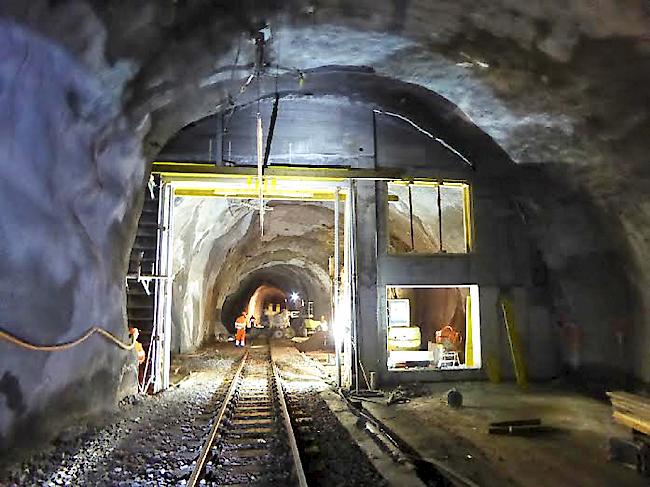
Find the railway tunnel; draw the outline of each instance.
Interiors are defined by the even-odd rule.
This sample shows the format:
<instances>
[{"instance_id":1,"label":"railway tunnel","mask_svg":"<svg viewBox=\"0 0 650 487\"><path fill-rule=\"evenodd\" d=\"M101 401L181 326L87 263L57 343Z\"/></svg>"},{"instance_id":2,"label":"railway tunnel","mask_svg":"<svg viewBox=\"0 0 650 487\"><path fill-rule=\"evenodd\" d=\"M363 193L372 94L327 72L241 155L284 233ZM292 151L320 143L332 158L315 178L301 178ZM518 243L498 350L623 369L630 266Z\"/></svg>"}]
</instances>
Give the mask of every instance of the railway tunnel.
<instances>
[{"instance_id":1,"label":"railway tunnel","mask_svg":"<svg viewBox=\"0 0 650 487\"><path fill-rule=\"evenodd\" d=\"M233 348L234 320L243 309L261 316L268 309L293 312L288 332L277 344L294 363L284 371L292 422L300 417L300 400L290 393L292 367L317 367L320 372L394 434L411 459L450 457L420 475L420 482L445 486L442 472L482 485L539 484L538 465L572 464L573 480L548 467L557 484L642 485L641 477L608 458L630 459L649 445L650 401L644 393L650 380L649 249L648 82L650 78L650 13L645 2L493 2L486 4L441 1L305 2L96 2L91 0L0 2L0 159L0 445L2 453L0 484L36 485L59 478L78 485L111 485L119 482L175 484L190 477L178 465L197 463L196 456L149 471L145 460L127 466L108 454L99 464L88 443L76 451L71 426L136 417L149 403L169 412L183 402L215 412L221 396L200 380L206 373L221 381L247 352ZM545 448L562 440L546 435L543 443L489 435L488 423L532 418L573 438L563 457ZM84 451L85 468L46 454L23 469L23 447L47 447L54 439L65 453ZM92 437L106 451L128 451L125 425ZM309 348L305 319L330 323L322 349ZM465 396L466 409L440 409L440 399L453 386ZM529 457L501 466L492 441L504 452L529 451ZM346 466L323 438L321 464ZM139 366L129 331L136 326L147 360ZM378 479L386 473L370 462L354 480ZM172 415L162 427L149 415L145 431L164 431L177 419ZM175 382L193 361L203 360L200 373ZM366 403L363 394L386 398L382 407ZM154 433L145 443L154 451L160 450Z\"/></svg>"}]
</instances>

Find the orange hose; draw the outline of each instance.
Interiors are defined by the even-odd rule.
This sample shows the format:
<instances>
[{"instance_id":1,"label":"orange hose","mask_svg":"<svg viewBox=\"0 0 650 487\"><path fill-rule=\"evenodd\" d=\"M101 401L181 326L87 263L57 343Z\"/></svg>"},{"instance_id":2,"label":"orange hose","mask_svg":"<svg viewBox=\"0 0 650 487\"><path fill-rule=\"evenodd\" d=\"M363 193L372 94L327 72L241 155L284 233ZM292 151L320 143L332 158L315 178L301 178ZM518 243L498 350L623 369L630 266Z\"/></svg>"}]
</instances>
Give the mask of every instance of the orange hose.
<instances>
[{"instance_id":1,"label":"orange hose","mask_svg":"<svg viewBox=\"0 0 650 487\"><path fill-rule=\"evenodd\" d=\"M95 326L88 330L80 337L72 341L50 345L36 345L28 342L0 329L0 340L4 340L17 346L26 349L34 351L50 352L67 350L84 342L91 336L96 333L100 334L120 348L126 350L132 350L135 346L135 336L130 343L124 342L107 331L101 328Z\"/></svg>"}]
</instances>

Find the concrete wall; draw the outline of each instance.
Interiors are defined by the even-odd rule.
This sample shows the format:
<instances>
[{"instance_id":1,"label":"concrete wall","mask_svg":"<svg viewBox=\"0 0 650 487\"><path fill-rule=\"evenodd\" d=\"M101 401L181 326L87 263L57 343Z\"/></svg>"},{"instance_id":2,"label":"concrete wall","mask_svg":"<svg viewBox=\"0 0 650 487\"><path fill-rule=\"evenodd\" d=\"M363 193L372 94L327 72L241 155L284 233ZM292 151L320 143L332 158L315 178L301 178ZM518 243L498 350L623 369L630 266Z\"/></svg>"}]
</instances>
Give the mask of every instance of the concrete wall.
<instances>
[{"instance_id":1,"label":"concrete wall","mask_svg":"<svg viewBox=\"0 0 650 487\"><path fill-rule=\"evenodd\" d=\"M472 199L474 231L474 246L468 255L442 255L416 256L387 254L387 211L386 200L387 190L385 184L377 183L376 193L377 201L378 254L377 269L377 300L378 332L377 336L379 356L373 363L378 364L380 376L384 381L423 380L447 380L453 378L474 378L483 376L481 372L472 370L462 371L410 371L389 372L386 367L387 354L386 349L387 320L386 315L386 285L439 285L478 284L480 293L481 341L482 361L485 366L488 357L500 364L503 375L507 378L512 376L511 361L498 304L498 297L502 289L507 291L514 297L521 332L526 346L530 342L527 323L528 311L521 292L529 284L528 258L523 229L512 216L508 198L488 179L482 181L477 177L470 179ZM524 354L529 360L529 366L532 377L547 378L555 372L532 360L527 349ZM553 326L549 321L534 333L542 334Z\"/></svg>"},{"instance_id":2,"label":"concrete wall","mask_svg":"<svg viewBox=\"0 0 650 487\"><path fill-rule=\"evenodd\" d=\"M562 218L559 214L552 215L543 229L517 212L515 201L516 190L492 177L476 176L469 179L471 185L474 231L474 246L468 255L396 255L387 253L387 189L385 183L378 182L375 187L359 186L360 197L366 209L362 217L365 224L357 230L357 246L366 256L360 271L360 286L364 364L368 371L377 371L382 381L469 379L483 377L483 371L388 371L386 366L387 352L386 286L478 284L480 290L481 346L483 369L488 363L507 379L513 378L512 360L499 304L500 296L507 295L513 300L517 324L529 377L533 380L549 379L561 373L567 367L608 379L632 371L632 364L624 364L611 355L615 350L610 318L621 308L621 300L613 293L610 300L598 299L618 277L611 269L616 258L601 244L570 246L571 238L584 239L586 232L598 232L597 223L584 216L585 209L578 201L566 206L565 212L580 214L579 237L560 229ZM541 246L545 259L562 269L570 259L580 259L580 270L557 272L541 283L535 281L534 261L539 243L530 240L536 236L543 241L553 240L557 246L552 250ZM568 342L567 331L557 324L563 319L580 324L581 338L577 346L578 363L574 363L576 352ZM376 211L377 237L367 225L372 211ZM602 259L600 267L590 266L582 267L582 262L594 258ZM573 300L570 306L561 307L567 296ZM375 294L367 288L374 280L376 284ZM608 281L596 278L601 272L609 277ZM371 255L376 255L376 267L372 267ZM543 239L535 231L547 231Z\"/></svg>"},{"instance_id":3,"label":"concrete wall","mask_svg":"<svg viewBox=\"0 0 650 487\"><path fill-rule=\"evenodd\" d=\"M377 371L382 381L470 379L484 377L483 371L388 371L386 365L386 286L478 284L480 291L481 345L483 368L489 363L506 379L513 378L512 358L499 304L500 295L508 295L512 300L526 364L530 380L545 380L567 372L605 384L625 382L634 371L635 363L626 359L630 329L621 329L620 317L629 316L631 300L625 291L628 280L619 266L621 257L612 240L605 239L606 230L580 194L573 194L561 204L552 196L545 198L533 192L540 190L548 192L549 182L539 179L534 183L524 181L520 187L518 167L513 169L511 178L477 175L470 177L474 231L474 246L468 255L397 255L388 252L387 186L378 182L375 187L359 186L360 199L365 208L361 217L364 224L357 229L358 248L364 249L364 265L360 267L361 324L364 342L364 366L370 371ZM520 208L519 202L533 197L544 205L532 214ZM377 237L366 224L376 220ZM560 194L567 189L558 182L554 189ZM376 282L376 292L367 289L372 282ZM444 171L435 171L436 177L444 178ZM372 258L376 248L376 268Z\"/></svg>"}]
</instances>

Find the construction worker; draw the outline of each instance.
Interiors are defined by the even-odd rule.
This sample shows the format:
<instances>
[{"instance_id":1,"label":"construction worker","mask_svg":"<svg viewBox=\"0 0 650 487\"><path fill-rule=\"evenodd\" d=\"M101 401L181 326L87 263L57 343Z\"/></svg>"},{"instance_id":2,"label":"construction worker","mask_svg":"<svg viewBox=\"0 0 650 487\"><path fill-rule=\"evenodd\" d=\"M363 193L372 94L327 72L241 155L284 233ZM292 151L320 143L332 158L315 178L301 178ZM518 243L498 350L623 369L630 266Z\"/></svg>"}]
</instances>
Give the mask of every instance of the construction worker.
<instances>
[{"instance_id":1,"label":"construction worker","mask_svg":"<svg viewBox=\"0 0 650 487\"><path fill-rule=\"evenodd\" d=\"M235 345L238 347L244 347L245 343L246 329L248 325L248 321L245 310L240 315L235 321L235 327L236 331L235 340Z\"/></svg>"},{"instance_id":2,"label":"construction worker","mask_svg":"<svg viewBox=\"0 0 650 487\"><path fill-rule=\"evenodd\" d=\"M129 330L129 334L133 336L134 344L134 349L137 353L138 367L138 382L141 387L144 382L144 369L143 365L146 359L146 355L143 347L141 343L137 340L139 336L139 330L135 327L131 327Z\"/></svg>"},{"instance_id":3,"label":"construction worker","mask_svg":"<svg viewBox=\"0 0 650 487\"><path fill-rule=\"evenodd\" d=\"M256 328L257 327L256 320L255 316L252 315L248 323L248 329Z\"/></svg>"},{"instance_id":4,"label":"construction worker","mask_svg":"<svg viewBox=\"0 0 650 487\"><path fill-rule=\"evenodd\" d=\"M139 331L136 327L129 328L129 332L133 337L135 343L134 348L137 353L137 359L139 364L143 364L145 362L146 356L145 352L141 343L137 341L139 335Z\"/></svg>"}]
</instances>

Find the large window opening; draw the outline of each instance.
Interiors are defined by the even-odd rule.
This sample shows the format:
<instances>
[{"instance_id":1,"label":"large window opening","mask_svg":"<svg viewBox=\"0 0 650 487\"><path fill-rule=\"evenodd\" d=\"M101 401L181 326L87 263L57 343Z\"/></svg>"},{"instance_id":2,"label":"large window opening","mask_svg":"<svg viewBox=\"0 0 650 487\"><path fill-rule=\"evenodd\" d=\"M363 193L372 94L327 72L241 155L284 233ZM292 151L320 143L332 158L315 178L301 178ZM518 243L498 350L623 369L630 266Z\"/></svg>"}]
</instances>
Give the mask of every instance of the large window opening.
<instances>
[{"instance_id":1,"label":"large window opening","mask_svg":"<svg viewBox=\"0 0 650 487\"><path fill-rule=\"evenodd\" d=\"M481 367L479 306L479 294L477 285L461 285L457 286L387 286L387 318L388 322L387 335L388 369L394 371L420 369L447 370L462 369L476 369Z\"/></svg>"},{"instance_id":2,"label":"large window opening","mask_svg":"<svg viewBox=\"0 0 650 487\"><path fill-rule=\"evenodd\" d=\"M388 183L388 230L389 234L388 251L394 254L410 253L415 254L460 254L469 252L471 245L470 202L468 183L442 183L397 181Z\"/></svg>"}]
</instances>

